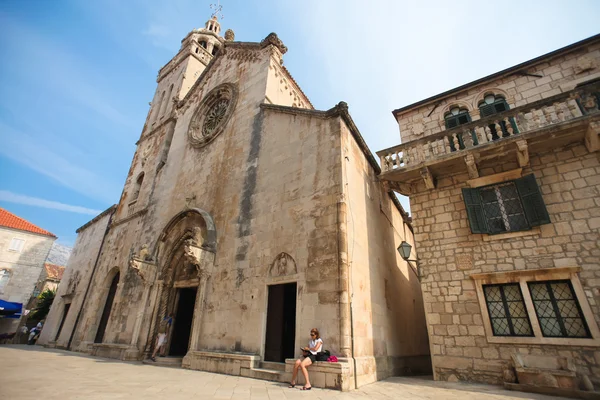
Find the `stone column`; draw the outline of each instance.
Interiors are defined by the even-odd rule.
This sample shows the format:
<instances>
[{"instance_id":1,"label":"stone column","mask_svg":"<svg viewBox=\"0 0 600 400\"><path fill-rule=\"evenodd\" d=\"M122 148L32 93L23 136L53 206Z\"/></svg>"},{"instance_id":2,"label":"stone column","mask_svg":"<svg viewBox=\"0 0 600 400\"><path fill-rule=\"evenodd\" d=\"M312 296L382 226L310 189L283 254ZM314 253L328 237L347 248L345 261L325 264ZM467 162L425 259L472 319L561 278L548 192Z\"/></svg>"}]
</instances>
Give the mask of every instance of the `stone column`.
<instances>
[{"instance_id":1,"label":"stone column","mask_svg":"<svg viewBox=\"0 0 600 400\"><path fill-rule=\"evenodd\" d=\"M157 318L157 314L153 313L151 316L150 323L149 332L145 348L145 352L150 352L153 350L154 342L154 332ZM158 281L158 286L154 304L160 306L162 295L164 290L165 282L161 280L162 281Z\"/></svg>"},{"instance_id":2,"label":"stone column","mask_svg":"<svg viewBox=\"0 0 600 400\"><path fill-rule=\"evenodd\" d=\"M131 359L137 359L139 356L139 350L137 346L144 314L147 306L150 290L155 280L156 272L156 265L144 261L134 256L130 260L129 265L138 275L141 278L144 288L141 301L138 307L138 311L133 331L129 349L128 349L126 358Z\"/></svg>"}]
</instances>

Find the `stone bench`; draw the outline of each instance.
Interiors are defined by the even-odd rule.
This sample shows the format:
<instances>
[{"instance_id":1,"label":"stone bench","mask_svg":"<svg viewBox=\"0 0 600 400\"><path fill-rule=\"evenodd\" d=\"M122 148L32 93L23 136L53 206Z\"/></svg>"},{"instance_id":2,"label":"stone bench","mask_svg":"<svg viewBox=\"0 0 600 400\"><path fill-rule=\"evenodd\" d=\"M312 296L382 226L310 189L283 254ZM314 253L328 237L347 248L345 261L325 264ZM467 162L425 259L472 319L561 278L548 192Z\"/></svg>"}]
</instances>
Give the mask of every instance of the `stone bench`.
<instances>
[{"instance_id":1,"label":"stone bench","mask_svg":"<svg viewBox=\"0 0 600 400\"><path fill-rule=\"evenodd\" d=\"M340 362L333 363L324 361L318 361L312 364L308 368L309 378L313 387L324 388L346 391L352 390L354 386L351 364L340 359ZM286 375L291 376L296 359L286 359ZM305 384L303 375L301 371L298 372L297 384L301 385Z\"/></svg>"},{"instance_id":2,"label":"stone bench","mask_svg":"<svg viewBox=\"0 0 600 400\"><path fill-rule=\"evenodd\" d=\"M521 384L542 387L569 389L575 390L578 389L578 385L576 373L576 369L571 359L564 357L559 357L517 354L513 353L511 356L519 383Z\"/></svg>"}]
</instances>

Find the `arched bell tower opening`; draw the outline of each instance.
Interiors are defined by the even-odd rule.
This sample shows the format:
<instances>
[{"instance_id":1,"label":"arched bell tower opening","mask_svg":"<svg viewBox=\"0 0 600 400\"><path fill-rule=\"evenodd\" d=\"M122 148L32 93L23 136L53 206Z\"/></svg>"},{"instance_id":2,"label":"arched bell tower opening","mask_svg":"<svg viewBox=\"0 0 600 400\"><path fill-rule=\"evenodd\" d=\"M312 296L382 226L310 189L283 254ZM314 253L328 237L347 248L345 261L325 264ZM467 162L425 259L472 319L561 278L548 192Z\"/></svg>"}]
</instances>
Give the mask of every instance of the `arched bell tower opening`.
<instances>
[{"instance_id":1,"label":"arched bell tower opening","mask_svg":"<svg viewBox=\"0 0 600 400\"><path fill-rule=\"evenodd\" d=\"M158 282L159 286L158 301L149 343L151 348L155 344L161 320L169 315L173 315L173 323L168 332L166 348L169 356L184 356L189 350L197 348L201 325L202 313L202 307L206 283L209 278L213 267L216 244L216 234L212 217L205 211L198 209L190 209L178 214L167 224L160 237L155 249L159 266Z\"/></svg>"}]
</instances>

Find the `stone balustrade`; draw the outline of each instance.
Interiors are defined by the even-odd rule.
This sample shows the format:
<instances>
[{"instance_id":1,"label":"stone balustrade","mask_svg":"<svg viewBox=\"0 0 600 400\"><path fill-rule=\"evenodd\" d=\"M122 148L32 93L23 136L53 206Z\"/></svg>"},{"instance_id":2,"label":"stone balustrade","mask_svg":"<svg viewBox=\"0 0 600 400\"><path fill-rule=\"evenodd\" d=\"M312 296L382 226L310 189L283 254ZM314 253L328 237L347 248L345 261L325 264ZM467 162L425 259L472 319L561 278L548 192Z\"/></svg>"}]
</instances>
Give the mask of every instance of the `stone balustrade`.
<instances>
[{"instance_id":1,"label":"stone balustrade","mask_svg":"<svg viewBox=\"0 0 600 400\"><path fill-rule=\"evenodd\" d=\"M595 83L575 90L563 93L484 118L416 140L377 152L383 173L401 170L419 166L424 163L452 154L458 154L494 142L519 135L524 136L530 132L599 112L600 90L600 83Z\"/></svg>"}]
</instances>

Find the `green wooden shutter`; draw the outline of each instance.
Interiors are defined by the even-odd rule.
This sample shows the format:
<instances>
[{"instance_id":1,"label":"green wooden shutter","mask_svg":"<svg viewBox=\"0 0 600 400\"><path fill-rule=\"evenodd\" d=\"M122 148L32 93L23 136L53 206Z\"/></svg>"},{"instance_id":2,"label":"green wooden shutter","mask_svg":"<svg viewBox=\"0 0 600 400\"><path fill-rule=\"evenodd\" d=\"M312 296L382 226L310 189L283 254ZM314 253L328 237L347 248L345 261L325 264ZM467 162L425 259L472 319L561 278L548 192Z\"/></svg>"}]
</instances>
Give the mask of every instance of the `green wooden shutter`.
<instances>
[{"instance_id":1,"label":"green wooden shutter","mask_svg":"<svg viewBox=\"0 0 600 400\"><path fill-rule=\"evenodd\" d=\"M479 191L477 188L463 188L462 191L472 233L488 233L487 225Z\"/></svg>"},{"instance_id":2,"label":"green wooden shutter","mask_svg":"<svg viewBox=\"0 0 600 400\"><path fill-rule=\"evenodd\" d=\"M535 178L534 173L515 180L515 183L520 196L525 214L531 226L537 226L550 223L550 218Z\"/></svg>"},{"instance_id":3,"label":"green wooden shutter","mask_svg":"<svg viewBox=\"0 0 600 400\"><path fill-rule=\"evenodd\" d=\"M494 104L487 104L479 107L480 109L480 117L482 118L493 115L497 112L496 111L494 107Z\"/></svg>"},{"instance_id":4,"label":"green wooden shutter","mask_svg":"<svg viewBox=\"0 0 600 400\"><path fill-rule=\"evenodd\" d=\"M456 117L448 117L445 119L446 129L451 129L458 126L458 121Z\"/></svg>"}]
</instances>

